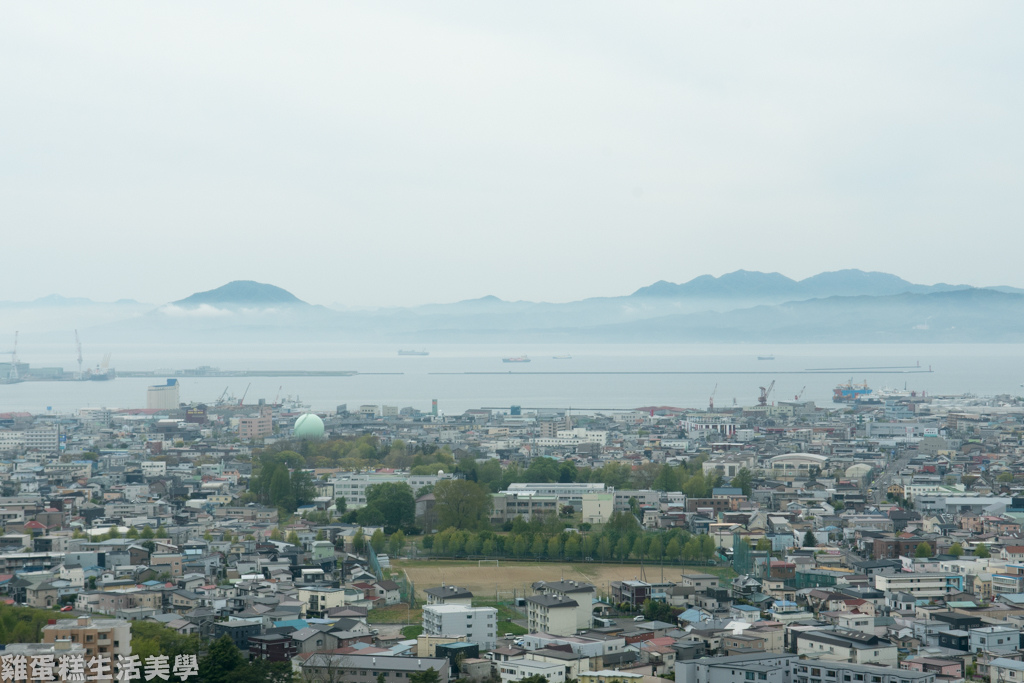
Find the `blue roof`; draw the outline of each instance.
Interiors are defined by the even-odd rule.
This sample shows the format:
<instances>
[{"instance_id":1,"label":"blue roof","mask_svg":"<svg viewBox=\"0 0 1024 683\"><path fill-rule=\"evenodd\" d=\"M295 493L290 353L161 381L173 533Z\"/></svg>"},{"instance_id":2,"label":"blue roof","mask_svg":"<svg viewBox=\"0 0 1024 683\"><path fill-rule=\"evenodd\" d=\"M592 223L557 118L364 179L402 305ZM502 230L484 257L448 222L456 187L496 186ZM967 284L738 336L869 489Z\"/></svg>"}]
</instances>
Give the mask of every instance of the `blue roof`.
<instances>
[{"instance_id":1,"label":"blue roof","mask_svg":"<svg viewBox=\"0 0 1024 683\"><path fill-rule=\"evenodd\" d=\"M307 627L307 621L300 619L295 619L293 620L285 620L274 622L274 627L282 627L291 626L297 629L301 629Z\"/></svg>"},{"instance_id":2,"label":"blue roof","mask_svg":"<svg viewBox=\"0 0 1024 683\"><path fill-rule=\"evenodd\" d=\"M775 607L788 607L795 606L798 604L792 601L780 600L776 600L774 603Z\"/></svg>"},{"instance_id":3,"label":"blue roof","mask_svg":"<svg viewBox=\"0 0 1024 683\"><path fill-rule=\"evenodd\" d=\"M737 610L745 612L760 612L760 608L748 605L738 604L740 605L733 605L733 609L737 609Z\"/></svg>"},{"instance_id":4,"label":"blue roof","mask_svg":"<svg viewBox=\"0 0 1024 683\"><path fill-rule=\"evenodd\" d=\"M712 496L719 495L743 495L742 488L736 487L715 487L712 491Z\"/></svg>"},{"instance_id":5,"label":"blue roof","mask_svg":"<svg viewBox=\"0 0 1024 683\"><path fill-rule=\"evenodd\" d=\"M701 611L691 608L678 615L677 619L680 621L695 622L699 622L707 618Z\"/></svg>"}]
</instances>

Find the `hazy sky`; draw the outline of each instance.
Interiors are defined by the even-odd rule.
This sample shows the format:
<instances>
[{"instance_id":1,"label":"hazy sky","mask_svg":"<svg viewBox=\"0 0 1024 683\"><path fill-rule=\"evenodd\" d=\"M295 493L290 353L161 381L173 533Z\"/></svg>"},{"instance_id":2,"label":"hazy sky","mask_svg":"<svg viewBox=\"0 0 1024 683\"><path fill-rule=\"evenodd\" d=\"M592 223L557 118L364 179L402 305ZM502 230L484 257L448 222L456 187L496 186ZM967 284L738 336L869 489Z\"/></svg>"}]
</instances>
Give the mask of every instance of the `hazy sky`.
<instances>
[{"instance_id":1,"label":"hazy sky","mask_svg":"<svg viewBox=\"0 0 1024 683\"><path fill-rule=\"evenodd\" d=\"M0 6L0 299L25 300L52 293L106 300L124 297L159 303L241 278L274 283L311 302L380 305L439 302L479 296L556 301L625 293L660 279L677 281L744 268L777 271L795 278L844 267L890 271L914 281L1022 285L1024 121L1024 4L1017 2L480 2L232 2L6 3Z\"/></svg>"}]
</instances>

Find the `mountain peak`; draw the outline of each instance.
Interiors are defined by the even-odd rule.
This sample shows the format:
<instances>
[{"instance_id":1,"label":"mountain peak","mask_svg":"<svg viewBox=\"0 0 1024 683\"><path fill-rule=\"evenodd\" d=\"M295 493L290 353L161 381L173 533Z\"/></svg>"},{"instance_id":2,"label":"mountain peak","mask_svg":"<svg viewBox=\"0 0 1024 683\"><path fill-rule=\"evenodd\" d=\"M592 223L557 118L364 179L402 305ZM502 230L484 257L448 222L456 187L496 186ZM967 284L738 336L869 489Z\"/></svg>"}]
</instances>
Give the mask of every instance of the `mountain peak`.
<instances>
[{"instance_id":1,"label":"mountain peak","mask_svg":"<svg viewBox=\"0 0 1024 683\"><path fill-rule=\"evenodd\" d=\"M210 290L193 294L186 298L172 303L181 306L198 306L204 304L217 306L222 305L268 306L279 305L309 305L286 290L273 285L247 280L239 280L230 282L220 287Z\"/></svg>"}]
</instances>

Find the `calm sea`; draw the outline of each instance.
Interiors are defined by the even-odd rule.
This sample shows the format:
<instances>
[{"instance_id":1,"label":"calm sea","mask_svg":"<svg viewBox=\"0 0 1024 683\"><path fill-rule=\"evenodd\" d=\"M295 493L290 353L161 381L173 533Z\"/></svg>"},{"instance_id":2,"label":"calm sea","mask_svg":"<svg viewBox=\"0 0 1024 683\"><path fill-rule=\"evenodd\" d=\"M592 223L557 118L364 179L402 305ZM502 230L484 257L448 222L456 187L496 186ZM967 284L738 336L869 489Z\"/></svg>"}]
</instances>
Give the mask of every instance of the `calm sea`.
<instances>
[{"instance_id":1,"label":"calm sea","mask_svg":"<svg viewBox=\"0 0 1024 683\"><path fill-rule=\"evenodd\" d=\"M872 388L906 388L936 394L1021 394L1024 345L599 345L543 346L457 345L415 346L430 351L427 357L397 356L397 345L294 344L247 346L128 346L111 348L111 366L124 370L180 369L208 365L223 369L352 370L363 373L397 373L321 378L181 378L181 401L212 402L226 392L254 404L259 398L298 397L318 410L333 410L337 405L384 404L428 410L435 397L442 413L460 413L468 408L520 406L525 408L626 409L654 405L705 408L713 391L717 406L753 405L761 387L776 381L771 400L790 400L802 392L803 398L831 405L832 389L842 381L867 382ZM161 379L119 379L109 382L34 382L0 386L0 411L67 412L83 407L144 408L148 384L163 383ZM77 367L70 349L65 347L23 349L21 359L35 366ZM505 364L501 358L527 354L531 363ZM808 373L804 371L825 368L826 372ZM775 360L757 360L771 354Z\"/></svg>"}]
</instances>

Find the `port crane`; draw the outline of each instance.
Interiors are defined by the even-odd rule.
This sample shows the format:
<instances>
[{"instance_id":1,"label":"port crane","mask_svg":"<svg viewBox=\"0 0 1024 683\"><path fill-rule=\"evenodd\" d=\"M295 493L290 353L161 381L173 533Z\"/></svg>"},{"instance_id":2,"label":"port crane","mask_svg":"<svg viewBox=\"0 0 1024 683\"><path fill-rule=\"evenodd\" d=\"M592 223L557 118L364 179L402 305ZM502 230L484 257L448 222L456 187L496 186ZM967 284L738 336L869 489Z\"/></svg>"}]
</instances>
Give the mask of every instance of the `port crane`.
<instances>
[{"instance_id":1,"label":"port crane","mask_svg":"<svg viewBox=\"0 0 1024 683\"><path fill-rule=\"evenodd\" d=\"M773 380L768 387L759 387L760 391L760 395L758 398L758 405L762 406L766 406L768 402L769 395L770 395L775 385L775 380Z\"/></svg>"},{"instance_id":2,"label":"port crane","mask_svg":"<svg viewBox=\"0 0 1024 683\"><path fill-rule=\"evenodd\" d=\"M806 386L804 386L796 396L795 394L794 400L798 402L801 398L806 389Z\"/></svg>"},{"instance_id":3,"label":"port crane","mask_svg":"<svg viewBox=\"0 0 1024 683\"><path fill-rule=\"evenodd\" d=\"M717 382L714 388L709 399L709 405L708 412L714 412L714 398L717 392L717 387L718 385Z\"/></svg>"},{"instance_id":4,"label":"port crane","mask_svg":"<svg viewBox=\"0 0 1024 683\"><path fill-rule=\"evenodd\" d=\"M249 388L251 388L251 382L250 382L243 393L243 394L238 404L239 406L243 406L244 404L244 400L248 392Z\"/></svg>"},{"instance_id":5,"label":"port crane","mask_svg":"<svg viewBox=\"0 0 1024 683\"><path fill-rule=\"evenodd\" d=\"M75 333L75 340L77 353L78 375L78 379L83 379L83 364L82 347L80 341L79 335L76 328Z\"/></svg>"},{"instance_id":6,"label":"port crane","mask_svg":"<svg viewBox=\"0 0 1024 683\"><path fill-rule=\"evenodd\" d=\"M9 381L16 382L19 380L18 368L17 370L18 362L17 353L18 337L19 333L15 330L14 345L11 354L11 365L9 375Z\"/></svg>"}]
</instances>

